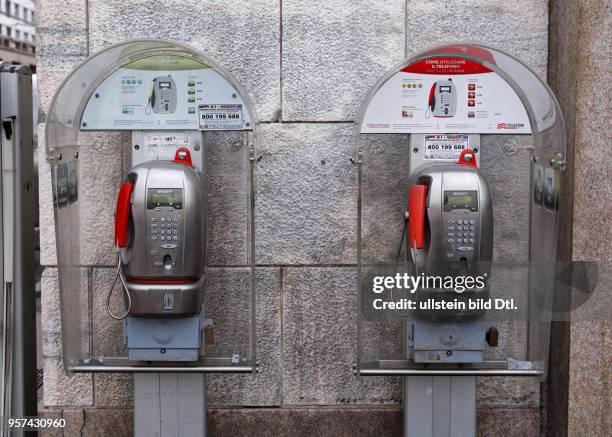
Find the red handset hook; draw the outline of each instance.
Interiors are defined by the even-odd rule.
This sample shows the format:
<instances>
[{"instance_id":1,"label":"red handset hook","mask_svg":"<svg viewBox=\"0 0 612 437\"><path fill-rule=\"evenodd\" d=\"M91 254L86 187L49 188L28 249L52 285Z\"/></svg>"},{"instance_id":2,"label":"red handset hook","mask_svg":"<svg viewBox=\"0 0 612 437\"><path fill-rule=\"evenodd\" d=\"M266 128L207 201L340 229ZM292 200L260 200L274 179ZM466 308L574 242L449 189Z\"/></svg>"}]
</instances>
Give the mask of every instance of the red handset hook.
<instances>
[{"instance_id":1,"label":"red handset hook","mask_svg":"<svg viewBox=\"0 0 612 437\"><path fill-rule=\"evenodd\" d=\"M409 247L411 248L422 249L424 246L425 214L428 186L415 184L410 187L409 194Z\"/></svg>"},{"instance_id":2,"label":"red handset hook","mask_svg":"<svg viewBox=\"0 0 612 437\"><path fill-rule=\"evenodd\" d=\"M177 148L174 159L171 162L184 164L193 167L191 156L189 149L186 147L181 146Z\"/></svg>"},{"instance_id":3,"label":"red handset hook","mask_svg":"<svg viewBox=\"0 0 612 437\"><path fill-rule=\"evenodd\" d=\"M130 200L134 185L129 182L124 182L120 188L117 200L115 230L115 244L119 247L126 247L127 241L127 231L130 209Z\"/></svg>"},{"instance_id":4,"label":"red handset hook","mask_svg":"<svg viewBox=\"0 0 612 437\"><path fill-rule=\"evenodd\" d=\"M473 166L473 167L478 168L477 165L475 152L471 149L464 149L461 154L459 159L458 164Z\"/></svg>"}]
</instances>

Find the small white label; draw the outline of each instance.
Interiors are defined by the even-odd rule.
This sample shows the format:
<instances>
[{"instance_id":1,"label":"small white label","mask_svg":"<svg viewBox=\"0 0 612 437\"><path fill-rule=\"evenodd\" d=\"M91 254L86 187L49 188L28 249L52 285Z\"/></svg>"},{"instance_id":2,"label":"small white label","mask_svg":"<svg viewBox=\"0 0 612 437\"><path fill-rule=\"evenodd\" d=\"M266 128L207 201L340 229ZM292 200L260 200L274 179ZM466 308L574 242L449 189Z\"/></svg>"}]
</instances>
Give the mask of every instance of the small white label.
<instances>
[{"instance_id":1,"label":"small white label","mask_svg":"<svg viewBox=\"0 0 612 437\"><path fill-rule=\"evenodd\" d=\"M469 147L468 140L468 135L462 134L447 134L443 135L434 134L430 135L425 135L425 147L424 160L448 160L457 161L463 151Z\"/></svg>"},{"instance_id":2,"label":"small white label","mask_svg":"<svg viewBox=\"0 0 612 437\"><path fill-rule=\"evenodd\" d=\"M190 148L190 139L188 134L168 134L161 132L163 133L145 133L143 139L144 145L144 161L155 160L173 160L178 147L185 147Z\"/></svg>"},{"instance_id":3,"label":"small white label","mask_svg":"<svg viewBox=\"0 0 612 437\"><path fill-rule=\"evenodd\" d=\"M199 130L233 130L242 129L243 120L242 113L242 104L203 104L199 106Z\"/></svg>"}]
</instances>

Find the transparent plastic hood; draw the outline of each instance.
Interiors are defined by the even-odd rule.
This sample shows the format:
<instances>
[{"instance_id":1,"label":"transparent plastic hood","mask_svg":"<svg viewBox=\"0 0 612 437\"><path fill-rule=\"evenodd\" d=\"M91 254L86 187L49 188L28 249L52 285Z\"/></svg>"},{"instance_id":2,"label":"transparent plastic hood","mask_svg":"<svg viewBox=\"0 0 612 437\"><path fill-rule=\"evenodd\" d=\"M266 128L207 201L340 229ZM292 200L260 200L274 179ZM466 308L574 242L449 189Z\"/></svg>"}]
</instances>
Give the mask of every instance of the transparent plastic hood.
<instances>
[{"instance_id":1,"label":"transparent plastic hood","mask_svg":"<svg viewBox=\"0 0 612 437\"><path fill-rule=\"evenodd\" d=\"M63 352L66 371L83 371L83 365L94 364L90 371L145 371L146 363L131 362L127 359L122 322L110 320L105 309L106 296L114 275L116 255L113 244L114 218L117 192L131 167L131 149L140 145L134 143L132 136L136 129L105 125L98 128L88 125L85 113L91 100L101 98L99 90L105 89L115 73L129 65L141 65L144 70L154 61L169 59L195 65L215 75L229 93L228 98L241 103L242 126L219 129L181 125L174 131L198 138L204 163L203 176L206 187L206 259L205 263L206 289L201 318L214 326L214 343L202 347L200 361L185 365L188 371L218 372L251 371L255 370L254 209L253 203L257 118L248 94L226 70L201 53L188 46L168 41L135 40L114 45L88 58L74 70L60 86L51 104L46 121L46 151L52 174L59 288L60 292ZM112 301L115 309L122 305L122 295L117 286ZM155 127L143 125L139 132L155 131ZM125 114L130 113L129 105L124 105Z\"/></svg>"}]
</instances>

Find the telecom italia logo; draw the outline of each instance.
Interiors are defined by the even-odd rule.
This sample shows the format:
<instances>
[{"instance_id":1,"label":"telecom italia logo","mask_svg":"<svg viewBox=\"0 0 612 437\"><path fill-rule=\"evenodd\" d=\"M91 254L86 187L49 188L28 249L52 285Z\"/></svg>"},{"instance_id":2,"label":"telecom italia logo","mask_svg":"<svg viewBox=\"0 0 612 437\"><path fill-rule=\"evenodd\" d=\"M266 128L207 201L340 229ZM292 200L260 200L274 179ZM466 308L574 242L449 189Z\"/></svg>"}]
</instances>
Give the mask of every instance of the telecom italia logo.
<instances>
[{"instance_id":1,"label":"telecom italia logo","mask_svg":"<svg viewBox=\"0 0 612 437\"><path fill-rule=\"evenodd\" d=\"M523 128L526 125L523 123L503 123L503 122L497 124L497 129L506 129L510 130Z\"/></svg>"}]
</instances>

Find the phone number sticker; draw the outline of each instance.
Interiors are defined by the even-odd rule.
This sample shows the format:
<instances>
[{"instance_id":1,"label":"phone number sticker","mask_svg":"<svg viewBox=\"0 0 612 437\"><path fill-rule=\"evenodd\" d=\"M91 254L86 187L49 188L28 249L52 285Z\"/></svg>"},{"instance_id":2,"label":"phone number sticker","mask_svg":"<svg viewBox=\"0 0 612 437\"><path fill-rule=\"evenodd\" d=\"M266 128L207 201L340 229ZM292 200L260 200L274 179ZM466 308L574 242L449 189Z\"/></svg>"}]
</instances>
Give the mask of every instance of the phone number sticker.
<instances>
[{"instance_id":1,"label":"phone number sticker","mask_svg":"<svg viewBox=\"0 0 612 437\"><path fill-rule=\"evenodd\" d=\"M243 128L242 104L203 104L199 106L199 130L239 130Z\"/></svg>"},{"instance_id":2,"label":"phone number sticker","mask_svg":"<svg viewBox=\"0 0 612 437\"><path fill-rule=\"evenodd\" d=\"M425 150L424 159L429 160L458 160L463 150L468 149L468 135L464 134L444 135L425 135Z\"/></svg>"}]
</instances>

